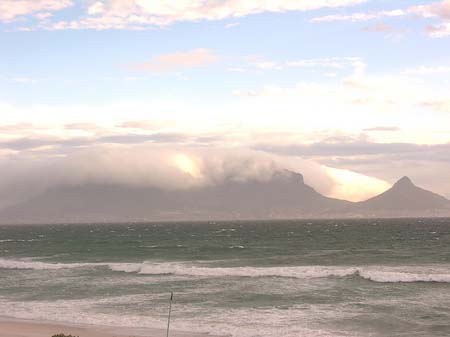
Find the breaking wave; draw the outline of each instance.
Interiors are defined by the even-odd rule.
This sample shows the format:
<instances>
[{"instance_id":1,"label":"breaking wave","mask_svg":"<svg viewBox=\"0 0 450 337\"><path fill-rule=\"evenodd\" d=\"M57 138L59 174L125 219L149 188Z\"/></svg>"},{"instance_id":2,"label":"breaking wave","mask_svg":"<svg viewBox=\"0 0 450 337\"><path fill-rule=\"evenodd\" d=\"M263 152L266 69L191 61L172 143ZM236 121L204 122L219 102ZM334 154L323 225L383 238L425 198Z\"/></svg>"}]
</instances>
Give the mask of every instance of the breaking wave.
<instances>
[{"instance_id":1,"label":"breaking wave","mask_svg":"<svg viewBox=\"0 0 450 337\"><path fill-rule=\"evenodd\" d=\"M49 270L104 267L116 272L132 273L143 275L169 275L203 277L273 277L307 279L334 277L344 277L357 276L370 281L384 283L401 283L424 282L450 283L450 266L445 265L435 266L372 266L368 267L350 266L295 266L273 267L205 267L187 263L171 262L157 263L153 262L133 263L50 263L37 261L0 259L0 269L16 269Z\"/></svg>"},{"instance_id":2,"label":"breaking wave","mask_svg":"<svg viewBox=\"0 0 450 337\"><path fill-rule=\"evenodd\" d=\"M365 270L363 269L358 271L358 275L365 279L376 282L383 283L402 283L425 282L450 283L450 270L446 273L423 273L387 271Z\"/></svg>"},{"instance_id":3,"label":"breaking wave","mask_svg":"<svg viewBox=\"0 0 450 337\"><path fill-rule=\"evenodd\" d=\"M88 267L101 266L105 266L108 264L96 263L49 263L37 261L25 260L20 260L0 259L0 269L8 269L43 270L51 270L68 269Z\"/></svg>"},{"instance_id":4,"label":"breaking wave","mask_svg":"<svg viewBox=\"0 0 450 337\"><path fill-rule=\"evenodd\" d=\"M356 276L372 281L386 283L409 282L437 282L450 283L450 268L434 268L415 266L417 267L389 267L379 266L375 267L331 266L304 266L282 267L245 267L223 268L200 267L177 263L145 263L141 264L122 264L110 265L110 268L115 271L150 275L167 274L189 276L216 277L280 277L306 279L315 278Z\"/></svg>"}]
</instances>

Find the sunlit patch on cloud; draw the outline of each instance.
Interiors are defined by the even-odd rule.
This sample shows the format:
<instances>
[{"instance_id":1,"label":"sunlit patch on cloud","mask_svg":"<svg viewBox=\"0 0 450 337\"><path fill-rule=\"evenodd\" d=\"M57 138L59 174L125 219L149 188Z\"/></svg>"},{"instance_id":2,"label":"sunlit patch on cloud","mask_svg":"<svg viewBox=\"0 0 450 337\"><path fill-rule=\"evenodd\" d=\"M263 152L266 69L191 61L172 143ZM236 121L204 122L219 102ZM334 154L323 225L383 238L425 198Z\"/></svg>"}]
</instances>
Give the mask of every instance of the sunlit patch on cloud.
<instances>
[{"instance_id":1,"label":"sunlit patch on cloud","mask_svg":"<svg viewBox=\"0 0 450 337\"><path fill-rule=\"evenodd\" d=\"M200 178L201 175L197 165L194 160L187 155L182 153L177 153L173 158L174 162L179 169L195 178Z\"/></svg>"},{"instance_id":2,"label":"sunlit patch on cloud","mask_svg":"<svg viewBox=\"0 0 450 337\"><path fill-rule=\"evenodd\" d=\"M326 171L333 179L335 183L332 188L332 189L328 195L339 199L344 199L352 201L358 201L365 200L381 193L389 189L391 185L385 181L376 178L353 172L348 170L326 167Z\"/></svg>"}]
</instances>

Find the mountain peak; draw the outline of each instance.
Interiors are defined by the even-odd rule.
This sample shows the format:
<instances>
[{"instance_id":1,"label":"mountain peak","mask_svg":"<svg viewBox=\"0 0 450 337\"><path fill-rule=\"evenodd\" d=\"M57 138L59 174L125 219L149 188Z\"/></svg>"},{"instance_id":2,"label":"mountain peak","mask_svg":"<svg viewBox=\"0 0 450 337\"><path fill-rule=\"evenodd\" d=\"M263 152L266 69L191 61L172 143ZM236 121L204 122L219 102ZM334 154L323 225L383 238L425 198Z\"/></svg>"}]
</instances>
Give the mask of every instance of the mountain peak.
<instances>
[{"instance_id":1,"label":"mountain peak","mask_svg":"<svg viewBox=\"0 0 450 337\"><path fill-rule=\"evenodd\" d=\"M409 177L405 176L404 176L395 183L393 187L408 187L415 186Z\"/></svg>"},{"instance_id":2,"label":"mountain peak","mask_svg":"<svg viewBox=\"0 0 450 337\"><path fill-rule=\"evenodd\" d=\"M289 181L294 183L298 183L302 185L304 184L304 179L302 174L292 171L285 169L287 170L282 170L275 172L272 178L277 179L281 179L285 181Z\"/></svg>"}]
</instances>

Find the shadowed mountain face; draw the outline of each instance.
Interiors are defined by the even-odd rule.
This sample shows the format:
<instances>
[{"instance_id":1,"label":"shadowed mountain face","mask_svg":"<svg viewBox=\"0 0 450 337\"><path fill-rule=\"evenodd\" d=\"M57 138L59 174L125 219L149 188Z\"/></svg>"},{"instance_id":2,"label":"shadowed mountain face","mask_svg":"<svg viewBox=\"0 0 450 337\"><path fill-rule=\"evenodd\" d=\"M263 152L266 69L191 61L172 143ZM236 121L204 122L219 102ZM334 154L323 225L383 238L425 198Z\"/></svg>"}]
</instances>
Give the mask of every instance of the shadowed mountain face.
<instances>
[{"instance_id":1,"label":"shadowed mountain face","mask_svg":"<svg viewBox=\"0 0 450 337\"><path fill-rule=\"evenodd\" d=\"M229 180L219 185L187 190L168 191L147 187L138 188L134 187L102 185L66 186L52 189L26 202L8 208L0 213L0 222L75 222L96 221L100 222L117 221L178 220L241 219L254 219L295 218L314 217L333 212L349 206L350 202L325 197L304 183L302 174L287 171L275 173L270 181L260 181L252 180L244 182Z\"/></svg>"},{"instance_id":2,"label":"shadowed mountain face","mask_svg":"<svg viewBox=\"0 0 450 337\"><path fill-rule=\"evenodd\" d=\"M0 211L0 223L46 223L69 222L113 222L167 220L267 219L298 218L372 217L425 216L450 216L450 201L438 195L415 186L410 179L405 177L400 180L390 189L382 194L363 202L355 203L325 197L303 182L303 175L288 171L275 173L269 181L250 180L245 182L226 180L222 184L195 189L170 191L149 187L131 187L115 185L100 185L66 186L50 189L44 193L27 201Z\"/></svg>"}]
</instances>

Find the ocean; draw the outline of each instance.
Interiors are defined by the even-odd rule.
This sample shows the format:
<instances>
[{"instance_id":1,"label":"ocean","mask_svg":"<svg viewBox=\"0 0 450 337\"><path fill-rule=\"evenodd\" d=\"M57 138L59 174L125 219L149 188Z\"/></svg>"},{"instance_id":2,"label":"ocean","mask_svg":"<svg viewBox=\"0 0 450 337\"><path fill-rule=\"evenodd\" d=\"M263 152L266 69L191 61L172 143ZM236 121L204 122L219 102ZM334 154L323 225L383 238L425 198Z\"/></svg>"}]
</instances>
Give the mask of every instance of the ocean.
<instances>
[{"instance_id":1,"label":"ocean","mask_svg":"<svg viewBox=\"0 0 450 337\"><path fill-rule=\"evenodd\" d=\"M397 336L450 336L450 219L412 219L372 220L324 220L170 223L0 226L0 315L18 318L133 327L166 328L170 292L174 293L171 328L175 330L212 333L224 336L242 337Z\"/></svg>"}]
</instances>

